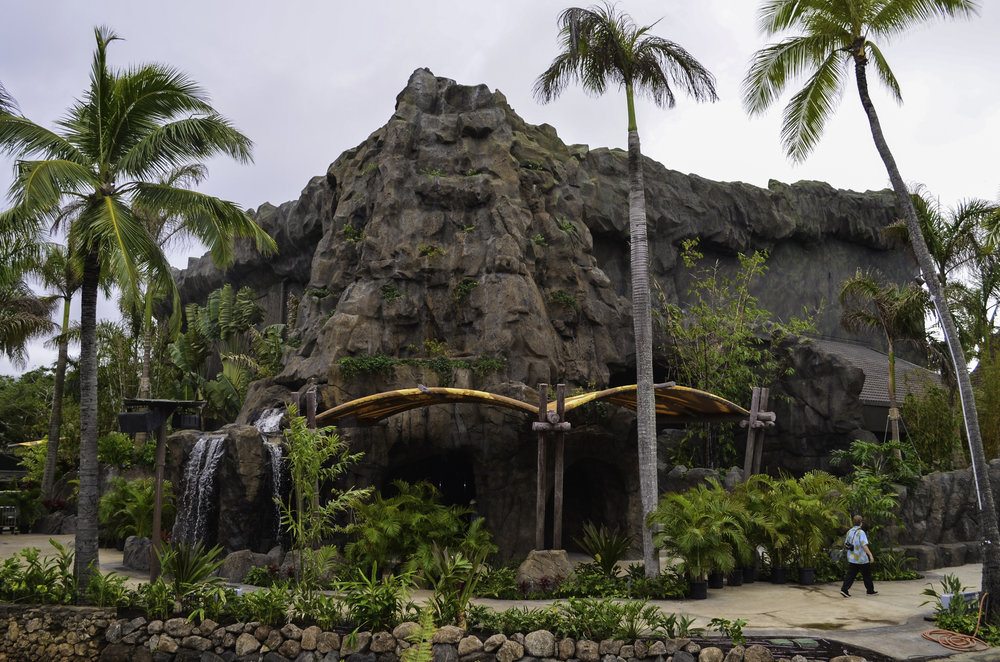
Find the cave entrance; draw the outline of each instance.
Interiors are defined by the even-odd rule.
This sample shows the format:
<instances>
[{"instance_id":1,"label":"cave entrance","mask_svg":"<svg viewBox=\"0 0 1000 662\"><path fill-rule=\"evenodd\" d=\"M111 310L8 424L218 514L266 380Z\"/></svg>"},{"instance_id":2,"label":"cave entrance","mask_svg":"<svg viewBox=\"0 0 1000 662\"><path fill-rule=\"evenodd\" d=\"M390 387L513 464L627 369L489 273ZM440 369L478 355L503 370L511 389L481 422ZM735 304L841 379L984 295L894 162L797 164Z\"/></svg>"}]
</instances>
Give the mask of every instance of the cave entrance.
<instances>
[{"instance_id":1,"label":"cave entrance","mask_svg":"<svg viewBox=\"0 0 1000 662\"><path fill-rule=\"evenodd\" d=\"M628 497L625 482L618 468L596 458L587 458L576 461L567 467L565 474L563 512L563 522L564 528L562 546L569 552L583 552L582 548L574 540L583 538L583 527L588 521L598 528L604 525L611 529L617 528L621 532L629 531L628 514ZM552 522L554 498L550 490L546 504L546 520ZM551 549L553 545L552 530L546 531L546 545Z\"/></svg>"},{"instance_id":2,"label":"cave entrance","mask_svg":"<svg viewBox=\"0 0 1000 662\"><path fill-rule=\"evenodd\" d=\"M386 474L386 478L382 491L385 496L392 496L397 493L391 483L395 480L403 480L411 484L425 481L435 486L440 493L442 503L447 506L453 505L467 507L476 497L476 489L474 477L474 466L470 453L459 450L453 450L422 457L401 457Z\"/></svg>"}]
</instances>

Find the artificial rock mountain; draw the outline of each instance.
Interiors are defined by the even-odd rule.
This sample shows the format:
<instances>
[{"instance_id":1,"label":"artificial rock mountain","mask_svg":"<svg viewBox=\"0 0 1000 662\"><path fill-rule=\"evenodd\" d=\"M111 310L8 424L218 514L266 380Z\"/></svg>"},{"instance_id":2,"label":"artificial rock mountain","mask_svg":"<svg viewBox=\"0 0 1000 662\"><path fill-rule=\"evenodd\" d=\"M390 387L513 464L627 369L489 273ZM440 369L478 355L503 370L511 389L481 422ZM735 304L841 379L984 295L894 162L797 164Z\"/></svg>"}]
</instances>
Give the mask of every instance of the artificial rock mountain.
<instances>
[{"instance_id":1,"label":"artificial rock mountain","mask_svg":"<svg viewBox=\"0 0 1000 662\"><path fill-rule=\"evenodd\" d=\"M341 154L323 177L312 178L297 201L261 206L252 216L277 240L279 254L263 258L244 245L228 272L216 270L207 256L191 262L179 278L185 301L200 301L225 282L254 287L271 323L288 321L289 300L299 300L293 323L302 343L286 354L280 375L253 384L239 421L252 421L262 409L289 401L307 387L317 386L320 410L383 390L450 383L537 402L534 387L541 382L588 389L635 382L630 308L626 152L563 144L552 126L525 124L498 90L462 85L419 68L399 95L393 116L358 146ZM768 189L683 175L646 158L644 165L652 278L668 301L684 303L689 277L679 256L682 240L698 237L705 256L732 274L740 252L769 251L768 272L754 290L761 306L782 320L827 302L816 320L822 334L840 337L836 304L839 285L860 267L876 266L898 283L911 279L916 271L906 251L885 241L879 232L897 217L891 192L843 192L820 182L770 183ZM353 447L366 453L356 478L380 487L394 478L427 478L440 485L450 501L474 500L508 556L533 547L536 436L523 414L472 405L442 405L399 414L372 428L341 428ZM779 425L767 434L764 465L794 470L827 467L829 452L862 435L859 396L864 375L804 342L795 354L796 376L774 387L791 397L777 406ZM577 420L567 440L565 540L570 540L584 521L639 524L634 419L628 411L610 411L598 420ZM397 365L388 371L345 376L337 359L382 354L397 358L428 357L428 351L457 360L484 356L505 361L501 369L485 372L457 369L443 375L414 365ZM726 145L713 145L707 135L706 146L725 158ZM670 377L658 368L657 382ZM671 470L661 455L661 472Z\"/></svg>"}]
</instances>

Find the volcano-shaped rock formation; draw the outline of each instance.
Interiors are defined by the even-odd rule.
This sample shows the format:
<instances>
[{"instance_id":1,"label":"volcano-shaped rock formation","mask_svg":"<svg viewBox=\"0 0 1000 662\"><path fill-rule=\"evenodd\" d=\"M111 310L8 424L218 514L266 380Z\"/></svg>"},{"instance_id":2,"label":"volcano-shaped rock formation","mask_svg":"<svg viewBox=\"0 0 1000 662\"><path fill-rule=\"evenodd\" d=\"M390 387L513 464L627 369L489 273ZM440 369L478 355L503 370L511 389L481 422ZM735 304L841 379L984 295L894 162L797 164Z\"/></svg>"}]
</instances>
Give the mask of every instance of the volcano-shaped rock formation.
<instances>
[{"instance_id":1,"label":"volcano-shaped rock formation","mask_svg":"<svg viewBox=\"0 0 1000 662\"><path fill-rule=\"evenodd\" d=\"M457 84L421 68L413 73L388 122L310 181L297 201L261 206L253 216L278 241L279 255L263 257L242 246L235 264L223 274L206 257L192 261L180 277L184 300L199 301L225 281L255 287L268 312L267 322L293 322L300 344L286 355L281 374L254 384L239 421L244 423L309 386L318 387L320 410L386 389L450 383L536 401L533 388L540 382L590 389L634 382L634 351L630 313L626 152L563 144L553 127L526 125L497 90ZM897 217L890 192L849 193L818 182L771 183L767 189L683 175L646 158L644 165L652 276L667 300L683 304L689 276L679 257L681 241L698 236L703 253L732 274L740 251L769 250L768 272L754 290L761 306L782 320L837 299L838 286L859 268L874 265L900 283L915 273L907 252L884 241L880 231ZM523 414L472 405L441 405L397 415L372 428L339 430L366 455L356 477L380 487L393 478L431 479L452 502L474 501L508 556L533 547L535 436ZM764 465L798 470L827 466L830 447L844 447L860 433L860 371L831 364L804 343L788 391L795 399L779 408L779 425L767 435ZM567 440L566 541L577 535L583 522L629 522L635 533L639 512L633 415L611 407L579 415ZM493 360L485 370L464 369L444 362L436 370L405 363L376 372L344 373L337 360L381 354L400 359ZM816 322L822 334L841 337L836 306L825 305ZM666 369L658 368L657 382L670 377ZM671 469L661 453L661 471Z\"/></svg>"}]
</instances>

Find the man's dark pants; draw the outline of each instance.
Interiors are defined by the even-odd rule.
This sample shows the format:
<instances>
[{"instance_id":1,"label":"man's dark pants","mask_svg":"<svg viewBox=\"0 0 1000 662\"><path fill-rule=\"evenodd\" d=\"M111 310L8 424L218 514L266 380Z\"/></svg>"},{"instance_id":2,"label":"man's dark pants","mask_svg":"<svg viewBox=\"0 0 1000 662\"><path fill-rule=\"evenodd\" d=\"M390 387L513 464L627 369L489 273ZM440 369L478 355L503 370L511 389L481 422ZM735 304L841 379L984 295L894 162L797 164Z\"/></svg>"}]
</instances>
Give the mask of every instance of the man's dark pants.
<instances>
[{"instance_id":1,"label":"man's dark pants","mask_svg":"<svg viewBox=\"0 0 1000 662\"><path fill-rule=\"evenodd\" d=\"M842 592L847 593L852 585L859 571L861 572L866 591L870 594L875 592L872 575L871 563L860 564L848 563L848 569L847 574L841 589Z\"/></svg>"}]
</instances>

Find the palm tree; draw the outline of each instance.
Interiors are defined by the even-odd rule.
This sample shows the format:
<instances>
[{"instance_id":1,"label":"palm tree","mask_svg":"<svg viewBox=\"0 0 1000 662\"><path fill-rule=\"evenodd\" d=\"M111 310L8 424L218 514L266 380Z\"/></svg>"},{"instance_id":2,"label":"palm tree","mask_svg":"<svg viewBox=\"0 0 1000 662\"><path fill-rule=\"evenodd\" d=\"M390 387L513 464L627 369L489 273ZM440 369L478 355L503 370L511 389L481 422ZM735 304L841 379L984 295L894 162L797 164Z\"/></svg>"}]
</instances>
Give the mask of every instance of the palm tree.
<instances>
[{"instance_id":1,"label":"palm tree","mask_svg":"<svg viewBox=\"0 0 1000 662\"><path fill-rule=\"evenodd\" d=\"M62 318L60 334L54 338L58 351L53 390L53 398L48 428L46 456L41 485L41 496L43 500L50 498L54 481L61 435L63 395L70 337L70 311L72 298L81 286L82 267L75 252L67 247L51 244L46 247L44 260L34 272L46 289L57 291L53 299L62 301Z\"/></svg>"},{"instance_id":2,"label":"palm tree","mask_svg":"<svg viewBox=\"0 0 1000 662\"><path fill-rule=\"evenodd\" d=\"M859 95L878 152L884 164L909 233L911 245L937 313L956 373L983 517L984 555L982 590L994 595L1000 595L1000 534L968 368L957 330L909 192L887 143L868 89L867 66L872 60L877 76L897 101L901 101L899 85L875 39L887 40L933 18L971 17L979 10L976 0L768 0L760 11L760 27L768 37L788 32L796 33L755 53L743 85L744 106L752 116L767 111L793 79L807 75L805 86L793 95L784 112L781 138L787 154L794 160L802 161L816 144L842 93L852 64ZM1000 615L1000 601L991 601L990 615Z\"/></svg>"},{"instance_id":3,"label":"palm tree","mask_svg":"<svg viewBox=\"0 0 1000 662\"><path fill-rule=\"evenodd\" d=\"M70 241L82 247L80 366L81 418L78 523L74 572L85 589L97 557L97 501L98 487L97 438L97 293L102 272L108 272L122 286L136 290L141 266L153 273L169 273L169 265L163 252L136 217L132 209L159 209L186 217L200 240L208 246L217 264L225 265L233 261L234 236L251 236L259 249L274 249L274 243L236 204L183 188L152 182L175 167L222 153L245 163L250 161L252 144L209 104L203 90L184 74L164 65L150 64L119 71L108 69L106 47L119 37L108 28L98 26L89 87L52 131L9 112L0 112L0 148L18 159L11 195L14 207L0 215L0 224L37 224L56 216L69 199L79 205L69 227Z\"/></svg>"},{"instance_id":4,"label":"palm tree","mask_svg":"<svg viewBox=\"0 0 1000 662\"><path fill-rule=\"evenodd\" d=\"M55 301L47 298L39 298L24 280L38 262L38 245L23 242L20 230L11 230L0 223L0 350L14 365L23 366L26 361L26 344L32 339L48 332L52 329L51 315Z\"/></svg>"},{"instance_id":5,"label":"palm tree","mask_svg":"<svg viewBox=\"0 0 1000 662\"><path fill-rule=\"evenodd\" d=\"M656 506L657 495L656 456L656 423L653 385L652 322L647 235L642 165L635 109L635 95L647 96L659 107L673 107L675 103L673 84L699 101L715 101L717 97L713 75L678 44L650 34L653 25L640 27L635 25L631 17L608 4L587 9L571 8L564 10L558 18L562 51L536 80L533 89L534 95L543 103L553 100L571 83L580 82L586 91L601 96L611 83L625 90L628 124L629 213L631 256L632 303L636 353L637 387L637 429L642 518L643 523ZM646 576L658 575L658 562L650 531L643 525L642 544Z\"/></svg>"},{"instance_id":6,"label":"palm tree","mask_svg":"<svg viewBox=\"0 0 1000 662\"><path fill-rule=\"evenodd\" d=\"M16 102L12 96L8 92L1 82L0 84L0 112L12 114L16 112L17 106Z\"/></svg>"},{"instance_id":7,"label":"palm tree","mask_svg":"<svg viewBox=\"0 0 1000 662\"><path fill-rule=\"evenodd\" d=\"M839 296L842 309L840 321L845 330L855 333L870 331L881 332L886 343L888 358L888 377L889 417L893 442L900 442L898 402L896 396L895 348L897 341L906 340L919 343L924 333L924 314L927 304L926 292L914 283L903 286L888 282L886 278L876 270L863 272L859 269L853 277L842 284Z\"/></svg>"}]
</instances>

